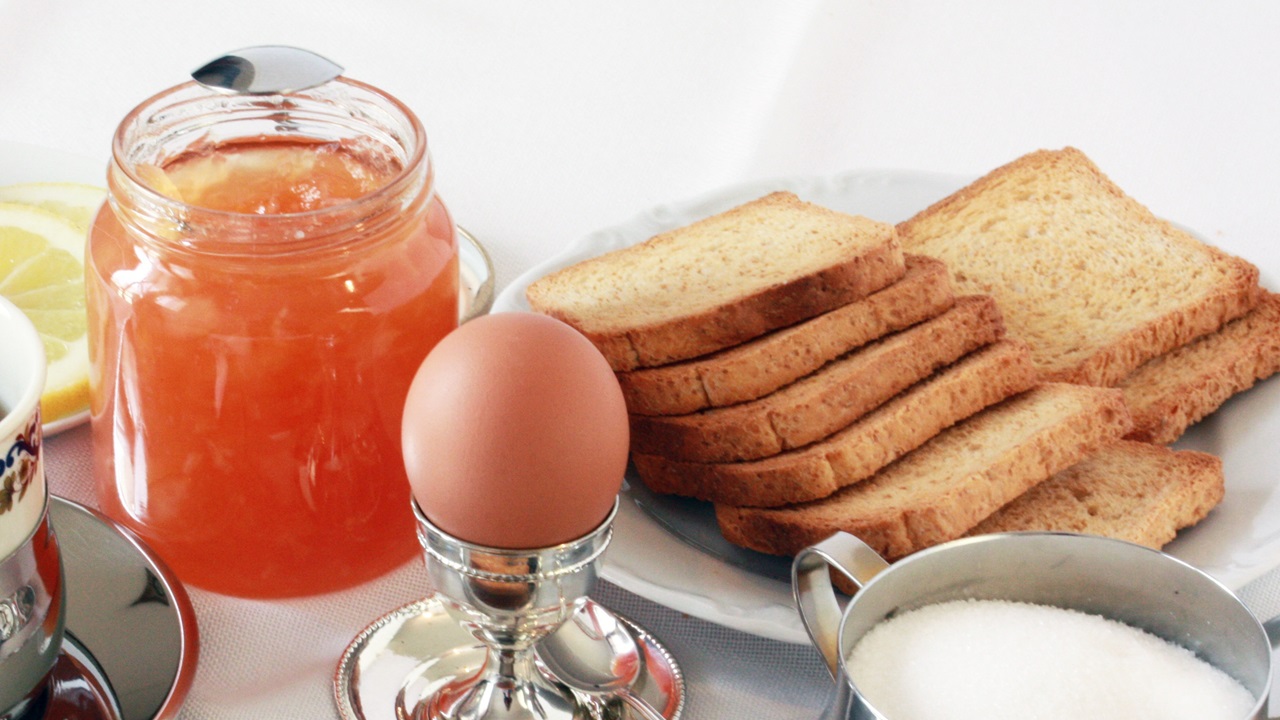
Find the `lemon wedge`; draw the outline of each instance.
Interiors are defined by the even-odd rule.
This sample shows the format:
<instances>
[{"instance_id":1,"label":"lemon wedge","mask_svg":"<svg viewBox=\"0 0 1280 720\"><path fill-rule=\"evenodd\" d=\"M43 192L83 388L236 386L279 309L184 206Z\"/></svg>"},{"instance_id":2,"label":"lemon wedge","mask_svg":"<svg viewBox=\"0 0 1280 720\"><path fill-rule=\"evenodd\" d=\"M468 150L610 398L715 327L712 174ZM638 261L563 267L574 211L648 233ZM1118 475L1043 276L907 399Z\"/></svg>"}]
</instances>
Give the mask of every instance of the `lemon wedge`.
<instances>
[{"instance_id":1,"label":"lemon wedge","mask_svg":"<svg viewBox=\"0 0 1280 720\"><path fill-rule=\"evenodd\" d=\"M42 208L71 221L87 235L93 219L106 197L106 190L97 186L73 183L45 182L34 182L4 186L0 187L0 202L25 204Z\"/></svg>"},{"instance_id":2,"label":"lemon wedge","mask_svg":"<svg viewBox=\"0 0 1280 720\"><path fill-rule=\"evenodd\" d=\"M38 205L0 201L0 293L24 312L34 324L43 341L48 363L47 379L41 402L43 422L47 424L83 412L89 405L89 370L83 262L88 225L82 227L67 216L75 214L91 219L92 213L79 213L76 209L87 210L93 203L91 197L77 186L59 184L59 188L75 188L64 193L44 187L45 198ZM99 190L96 201L99 205L106 192ZM12 187L0 189L0 196L7 196Z\"/></svg>"}]
</instances>

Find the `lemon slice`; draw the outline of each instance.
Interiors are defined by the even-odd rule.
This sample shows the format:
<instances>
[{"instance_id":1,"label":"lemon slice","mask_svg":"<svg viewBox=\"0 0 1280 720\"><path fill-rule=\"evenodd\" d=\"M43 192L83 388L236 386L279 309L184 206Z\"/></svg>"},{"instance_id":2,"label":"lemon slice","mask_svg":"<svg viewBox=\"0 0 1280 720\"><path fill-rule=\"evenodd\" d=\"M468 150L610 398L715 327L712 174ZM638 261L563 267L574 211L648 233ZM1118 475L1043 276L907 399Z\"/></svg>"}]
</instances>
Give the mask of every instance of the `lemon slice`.
<instances>
[{"instance_id":1,"label":"lemon slice","mask_svg":"<svg viewBox=\"0 0 1280 720\"><path fill-rule=\"evenodd\" d=\"M71 221L87 235L94 216L106 198L106 190L95 186L75 183L49 183L24 183L0 187L0 202L10 202L36 206L49 211Z\"/></svg>"},{"instance_id":2,"label":"lemon slice","mask_svg":"<svg viewBox=\"0 0 1280 720\"><path fill-rule=\"evenodd\" d=\"M34 324L43 341L48 363L46 384L41 400L43 422L49 423L83 411L89 404L89 371L83 261L86 239L86 232L63 216L32 205L0 202L0 293L24 312Z\"/></svg>"}]
</instances>

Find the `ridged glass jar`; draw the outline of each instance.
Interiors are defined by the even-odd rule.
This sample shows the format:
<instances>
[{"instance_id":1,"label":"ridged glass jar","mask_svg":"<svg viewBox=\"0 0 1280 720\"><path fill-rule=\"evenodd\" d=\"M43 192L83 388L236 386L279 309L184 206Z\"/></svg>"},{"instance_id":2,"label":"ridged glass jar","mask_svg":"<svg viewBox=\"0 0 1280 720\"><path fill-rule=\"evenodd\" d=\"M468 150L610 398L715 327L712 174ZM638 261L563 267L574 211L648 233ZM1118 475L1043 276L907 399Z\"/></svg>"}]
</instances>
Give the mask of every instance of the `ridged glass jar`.
<instances>
[{"instance_id":1,"label":"ridged glass jar","mask_svg":"<svg viewBox=\"0 0 1280 720\"><path fill-rule=\"evenodd\" d=\"M310 90L278 96L223 95L188 82L150 98L125 117L115 135L108 198L91 231L87 261L95 479L101 508L149 541L184 582L244 598L298 596L341 589L376 577L415 557L416 543L399 441L404 398L414 372L431 347L457 324L459 281L455 228L434 187L423 127L407 106L371 86L342 78ZM214 181L224 161L265 150L261 182L302 200L306 208L257 206L258 175L228 183L231 203L183 202L195 185ZM330 190L367 171L381 181L356 197L329 197ZM301 188L272 179L282 166L298 162L309 185Z\"/></svg>"}]
</instances>

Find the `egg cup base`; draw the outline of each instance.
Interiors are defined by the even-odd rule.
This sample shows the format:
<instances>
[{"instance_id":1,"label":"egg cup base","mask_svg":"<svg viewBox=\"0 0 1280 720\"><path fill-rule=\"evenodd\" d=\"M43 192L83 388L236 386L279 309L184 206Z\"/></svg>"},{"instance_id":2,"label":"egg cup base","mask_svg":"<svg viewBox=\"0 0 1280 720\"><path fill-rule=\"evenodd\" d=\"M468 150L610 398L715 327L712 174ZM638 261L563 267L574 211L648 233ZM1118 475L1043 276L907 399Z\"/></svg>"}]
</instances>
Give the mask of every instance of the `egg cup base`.
<instances>
[{"instance_id":1,"label":"egg cup base","mask_svg":"<svg viewBox=\"0 0 1280 720\"><path fill-rule=\"evenodd\" d=\"M397 609L374 621L351 642L339 661L334 678L334 696L341 720L386 720L433 717L424 712L439 689L475 676L485 662L487 648L450 615L439 598L432 596ZM650 633L626 617L618 616L618 620L630 630L644 653L644 671L630 691L658 709L666 720L679 720L684 706L685 684L682 671L667 649ZM591 718L585 699L573 695L573 718ZM621 720L636 717L629 709L616 703L606 703L618 709ZM538 668L555 685L560 685L543 667ZM600 606L588 597L587 604Z\"/></svg>"}]
</instances>

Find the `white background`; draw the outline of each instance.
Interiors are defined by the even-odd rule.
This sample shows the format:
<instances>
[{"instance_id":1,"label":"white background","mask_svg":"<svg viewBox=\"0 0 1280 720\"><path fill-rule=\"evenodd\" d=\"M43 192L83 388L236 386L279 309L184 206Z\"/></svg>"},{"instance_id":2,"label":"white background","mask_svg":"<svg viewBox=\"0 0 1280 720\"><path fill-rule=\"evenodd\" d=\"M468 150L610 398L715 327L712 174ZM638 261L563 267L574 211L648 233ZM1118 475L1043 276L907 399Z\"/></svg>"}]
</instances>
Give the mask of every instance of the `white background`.
<instances>
[{"instance_id":1,"label":"white background","mask_svg":"<svg viewBox=\"0 0 1280 720\"><path fill-rule=\"evenodd\" d=\"M458 221L483 241L496 263L499 287L577 238L651 207L753 179L831 174L858 168L896 168L979 174L1036 148L1080 147L1124 189L1162 215L1198 230L1220 246L1256 262L1268 279L1280 278L1280 2L1243 2L976 2L765 0L655 0L627 3L404 0L196 3L154 0L0 0L0 141L36 144L106 162L114 125L135 104L222 52L255 44L294 44L318 51L346 66L349 76L381 86L417 110L428 130L440 190ZM235 603L195 593L205 639L203 662L185 715L192 718L331 717L328 678L337 654L364 622L413 597L422 578L413 567L360 592L291 603ZM828 683L811 649L764 641L683 617L609 586L599 596L647 624L674 649L690 678L689 718L813 716L823 704ZM78 429L49 443L53 491L87 499L86 436ZM1280 590L1272 577L1245 593L1264 614L1280 607Z\"/></svg>"}]
</instances>

